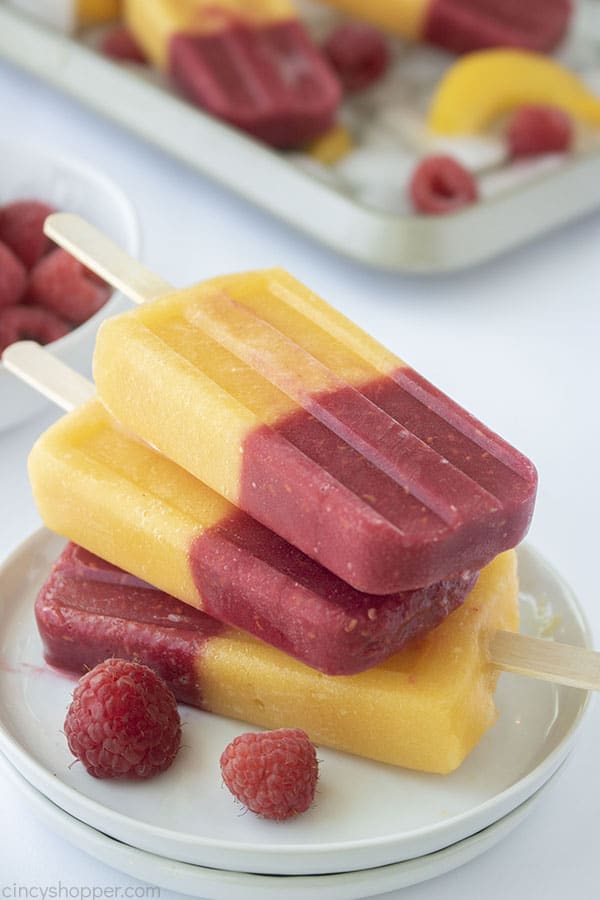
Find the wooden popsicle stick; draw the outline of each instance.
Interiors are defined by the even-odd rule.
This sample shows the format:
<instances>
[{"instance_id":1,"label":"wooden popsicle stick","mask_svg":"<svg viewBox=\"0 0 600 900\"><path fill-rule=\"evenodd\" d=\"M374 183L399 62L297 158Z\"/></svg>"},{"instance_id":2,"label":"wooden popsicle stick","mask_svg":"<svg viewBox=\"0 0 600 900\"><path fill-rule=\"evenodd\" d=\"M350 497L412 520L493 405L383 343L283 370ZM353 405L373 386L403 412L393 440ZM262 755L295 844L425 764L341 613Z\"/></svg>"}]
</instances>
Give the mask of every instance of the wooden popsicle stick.
<instances>
[{"instance_id":1,"label":"wooden popsicle stick","mask_svg":"<svg viewBox=\"0 0 600 900\"><path fill-rule=\"evenodd\" d=\"M135 302L141 303L170 293L174 290L172 286L131 258L108 238L82 218L73 214L55 213L46 220L45 231L54 241ZM587 690L600 690L600 652L505 631L497 631L490 642L488 652L490 662L502 670ZM72 409L77 403L90 398L94 392L93 385L69 369L33 342L21 342L4 351L3 360L12 371L66 409Z\"/></svg>"},{"instance_id":2,"label":"wooden popsicle stick","mask_svg":"<svg viewBox=\"0 0 600 900\"><path fill-rule=\"evenodd\" d=\"M54 213L47 217L44 226L45 234L108 283L121 292L135 303L143 303L173 292L175 288L131 257L95 227L78 215L69 213Z\"/></svg>"},{"instance_id":3,"label":"wooden popsicle stick","mask_svg":"<svg viewBox=\"0 0 600 900\"><path fill-rule=\"evenodd\" d=\"M2 353L2 362L8 370L62 408L68 412L95 396L95 386L88 380L32 341L21 341L11 345Z\"/></svg>"},{"instance_id":4,"label":"wooden popsicle stick","mask_svg":"<svg viewBox=\"0 0 600 900\"><path fill-rule=\"evenodd\" d=\"M600 652L552 641L532 637L522 634L498 630L490 641L489 652L490 661L502 670L557 683L592 690L600 690Z\"/></svg>"}]
</instances>

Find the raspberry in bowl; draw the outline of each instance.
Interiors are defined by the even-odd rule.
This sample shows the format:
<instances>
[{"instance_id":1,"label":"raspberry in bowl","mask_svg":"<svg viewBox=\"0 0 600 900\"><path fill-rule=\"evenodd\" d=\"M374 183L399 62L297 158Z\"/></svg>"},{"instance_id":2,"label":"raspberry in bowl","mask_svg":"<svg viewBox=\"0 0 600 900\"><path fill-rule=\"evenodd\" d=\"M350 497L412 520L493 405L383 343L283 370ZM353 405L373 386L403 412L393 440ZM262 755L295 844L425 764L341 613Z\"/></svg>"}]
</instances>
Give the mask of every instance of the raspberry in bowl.
<instances>
[{"instance_id":1,"label":"raspberry in bowl","mask_svg":"<svg viewBox=\"0 0 600 900\"><path fill-rule=\"evenodd\" d=\"M43 235L40 226L48 212L55 210L80 214L110 236L133 256L138 255L140 247L139 225L136 213L124 192L103 173L82 162L26 144L0 143L0 163L3 173L0 189L0 341L2 348L16 340L27 338L39 341L54 355L83 374L89 376L96 329L103 319L127 308L128 302L119 294L111 290L65 252L55 247ZM50 402L5 369L0 361L0 431L15 426L41 411Z\"/></svg>"}]
</instances>

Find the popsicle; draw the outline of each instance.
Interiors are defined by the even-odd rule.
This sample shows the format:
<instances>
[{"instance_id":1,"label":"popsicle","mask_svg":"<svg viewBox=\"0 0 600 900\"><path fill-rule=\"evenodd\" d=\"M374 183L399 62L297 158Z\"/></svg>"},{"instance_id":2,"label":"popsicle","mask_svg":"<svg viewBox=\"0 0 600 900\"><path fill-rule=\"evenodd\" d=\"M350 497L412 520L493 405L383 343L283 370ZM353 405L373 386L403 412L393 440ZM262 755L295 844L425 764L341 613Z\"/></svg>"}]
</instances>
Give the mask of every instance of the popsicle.
<instances>
[{"instance_id":1,"label":"popsicle","mask_svg":"<svg viewBox=\"0 0 600 900\"><path fill-rule=\"evenodd\" d=\"M275 269L218 278L159 299L105 322L98 333L93 372L101 400L125 426L257 520L360 591L381 595L423 587L465 569L479 569L502 551L517 545L527 530L534 505L537 477L532 463L287 273ZM169 287L142 269L138 291L126 279L132 262L79 219L62 215L50 219L47 227L53 238L136 299L163 294ZM104 266L84 251L87 240L104 256ZM111 258L117 254L121 277L111 273Z\"/></svg>"},{"instance_id":2,"label":"popsicle","mask_svg":"<svg viewBox=\"0 0 600 900\"><path fill-rule=\"evenodd\" d=\"M209 711L264 727L302 727L315 743L400 766L438 773L454 771L497 718L494 695L498 672L487 657L487 643L497 628L515 630L518 623L518 584L514 551L502 554L482 572L477 585L461 608L428 635L369 671L346 677L324 676L255 638L224 625L162 593L70 544L62 553L36 600L35 611L47 663L79 674L111 655L134 659L153 667L167 682L179 700Z\"/></svg>"},{"instance_id":3,"label":"popsicle","mask_svg":"<svg viewBox=\"0 0 600 900\"><path fill-rule=\"evenodd\" d=\"M567 32L572 12L572 3L568 0L530 0L524 3L517 0L368 0L326 0L330 5L392 33L411 40L427 42L457 53L468 52L488 47L503 46L523 47L540 52L548 52L555 48Z\"/></svg>"},{"instance_id":4,"label":"popsicle","mask_svg":"<svg viewBox=\"0 0 600 900\"><path fill-rule=\"evenodd\" d=\"M371 667L438 624L463 601L478 577L474 570L462 570L431 586L394 595L378 596L360 593L242 512L153 449L123 432L95 399L70 412L46 431L35 444L29 458L30 481L40 516L51 529L158 588L232 626L246 631L322 672L348 675Z\"/></svg>"},{"instance_id":5,"label":"popsicle","mask_svg":"<svg viewBox=\"0 0 600 900\"><path fill-rule=\"evenodd\" d=\"M282 148L297 146L324 132L332 125L341 94L339 83L324 57L312 41L288 0L217 0L126 0L124 8L127 25L148 58L171 78L175 85L193 102L219 118L274 146Z\"/></svg>"}]
</instances>

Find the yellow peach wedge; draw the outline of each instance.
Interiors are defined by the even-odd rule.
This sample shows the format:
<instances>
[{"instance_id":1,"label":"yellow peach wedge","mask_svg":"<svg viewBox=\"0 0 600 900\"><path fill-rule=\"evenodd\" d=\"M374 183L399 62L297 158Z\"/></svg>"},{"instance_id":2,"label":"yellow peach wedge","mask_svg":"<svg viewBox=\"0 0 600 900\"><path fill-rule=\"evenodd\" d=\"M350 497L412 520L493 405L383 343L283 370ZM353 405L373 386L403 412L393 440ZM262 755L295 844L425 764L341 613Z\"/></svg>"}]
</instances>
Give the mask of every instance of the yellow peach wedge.
<instances>
[{"instance_id":1,"label":"yellow peach wedge","mask_svg":"<svg viewBox=\"0 0 600 900\"><path fill-rule=\"evenodd\" d=\"M594 95L576 75L555 61L541 54L515 49L492 49L469 54L463 57L450 68L438 86L429 110L428 123L433 133L449 135L482 133L499 117L520 106L531 104L547 104L561 109L575 118L594 126L600 126L600 98Z\"/></svg>"}]
</instances>

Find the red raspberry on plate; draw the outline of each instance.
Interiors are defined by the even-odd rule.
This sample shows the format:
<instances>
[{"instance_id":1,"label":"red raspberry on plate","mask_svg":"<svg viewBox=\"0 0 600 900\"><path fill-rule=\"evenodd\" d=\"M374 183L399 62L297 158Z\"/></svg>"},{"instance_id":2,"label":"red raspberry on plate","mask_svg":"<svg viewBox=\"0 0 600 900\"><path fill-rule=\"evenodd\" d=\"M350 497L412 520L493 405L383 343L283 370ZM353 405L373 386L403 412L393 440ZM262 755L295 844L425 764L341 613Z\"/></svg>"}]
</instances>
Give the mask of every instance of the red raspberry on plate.
<instances>
[{"instance_id":1,"label":"red raspberry on plate","mask_svg":"<svg viewBox=\"0 0 600 900\"><path fill-rule=\"evenodd\" d=\"M25 267L9 246L0 241L0 309L17 304L24 295L27 283L27 273Z\"/></svg>"},{"instance_id":2,"label":"red raspberry on plate","mask_svg":"<svg viewBox=\"0 0 600 900\"><path fill-rule=\"evenodd\" d=\"M412 202L417 211L426 214L441 214L453 212L476 201L478 197L477 184L472 174L453 158L441 155L427 157L420 161L413 173L409 186L409 191Z\"/></svg>"},{"instance_id":3,"label":"red raspberry on plate","mask_svg":"<svg viewBox=\"0 0 600 900\"><path fill-rule=\"evenodd\" d=\"M573 138L573 125L571 117L565 112L557 107L540 105L530 105L519 108L513 115L509 123L506 135L511 157L526 157L555 152L566 152L570 149Z\"/></svg>"},{"instance_id":4,"label":"red raspberry on plate","mask_svg":"<svg viewBox=\"0 0 600 900\"><path fill-rule=\"evenodd\" d=\"M47 251L51 246L49 240L43 231L44 220L55 210L48 205L35 200L19 200L0 208L0 239L10 247L29 270Z\"/></svg>"},{"instance_id":5,"label":"red raspberry on plate","mask_svg":"<svg viewBox=\"0 0 600 900\"><path fill-rule=\"evenodd\" d=\"M87 320L103 306L108 298L110 290L107 285L98 283L97 279L91 277L85 267L65 250L55 249L40 260L31 271L28 295L28 301L44 306L70 322L77 325Z\"/></svg>"},{"instance_id":6,"label":"red raspberry on plate","mask_svg":"<svg viewBox=\"0 0 600 900\"><path fill-rule=\"evenodd\" d=\"M18 304L0 310L0 353L10 345L21 340L34 340L41 344L48 344L68 334L71 330L70 324L61 319L50 311L38 306Z\"/></svg>"},{"instance_id":7,"label":"red raspberry on plate","mask_svg":"<svg viewBox=\"0 0 600 900\"><path fill-rule=\"evenodd\" d=\"M324 52L347 92L356 92L366 88L378 80L384 73L388 65L389 57L387 44L383 35L375 29L363 23L346 23L335 29L324 44Z\"/></svg>"},{"instance_id":8,"label":"red raspberry on plate","mask_svg":"<svg viewBox=\"0 0 600 900\"><path fill-rule=\"evenodd\" d=\"M103 54L117 61L138 63L143 64L147 62L146 56L130 31L124 24L117 24L107 31L100 44L100 49Z\"/></svg>"},{"instance_id":9,"label":"red raspberry on plate","mask_svg":"<svg viewBox=\"0 0 600 900\"><path fill-rule=\"evenodd\" d=\"M79 680L66 716L64 727L69 747L74 756L82 762L89 773L98 778L121 778L146 779L166 770L172 763L180 747L181 735L181 724L175 697L160 677L144 665L112 657L97 665Z\"/></svg>"},{"instance_id":10,"label":"red raspberry on plate","mask_svg":"<svg viewBox=\"0 0 600 900\"><path fill-rule=\"evenodd\" d=\"M303 729L282 729L259 733L244 733L235 738L225 749L221 756L220 763L223 780L233 795L251 811L268 819L285 820L307 810L313 801L318 777L318 764L314 747Z\"/></svg>"}]
</instances>

